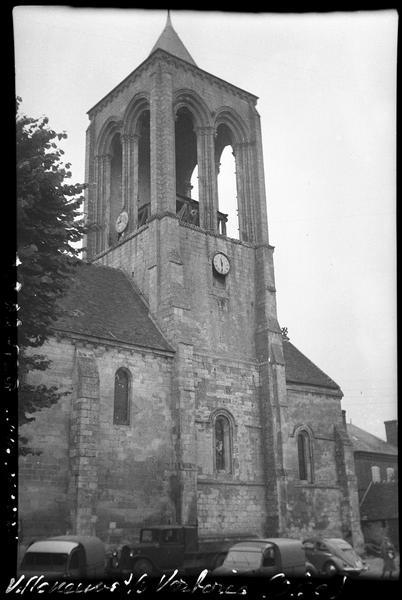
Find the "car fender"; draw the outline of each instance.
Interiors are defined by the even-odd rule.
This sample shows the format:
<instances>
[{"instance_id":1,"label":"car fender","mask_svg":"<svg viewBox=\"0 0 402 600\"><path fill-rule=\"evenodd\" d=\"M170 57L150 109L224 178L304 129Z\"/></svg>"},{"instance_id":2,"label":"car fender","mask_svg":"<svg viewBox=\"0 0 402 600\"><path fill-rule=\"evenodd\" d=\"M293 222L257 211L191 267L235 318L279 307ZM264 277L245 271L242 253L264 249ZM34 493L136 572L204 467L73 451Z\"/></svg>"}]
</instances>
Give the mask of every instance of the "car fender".
<instances>
[{"instance_id":1,"label":"car fender","mask_svg":"<svg viewBox=\"0 0 402 600\"><path fill-rule=\"evenodd\" d=\"M306 562L306 573L310 573L310 575L315 576L319 575L318 574L318 570L317 569L311 562L307 561Z\"/></svg>"}]
</instances>

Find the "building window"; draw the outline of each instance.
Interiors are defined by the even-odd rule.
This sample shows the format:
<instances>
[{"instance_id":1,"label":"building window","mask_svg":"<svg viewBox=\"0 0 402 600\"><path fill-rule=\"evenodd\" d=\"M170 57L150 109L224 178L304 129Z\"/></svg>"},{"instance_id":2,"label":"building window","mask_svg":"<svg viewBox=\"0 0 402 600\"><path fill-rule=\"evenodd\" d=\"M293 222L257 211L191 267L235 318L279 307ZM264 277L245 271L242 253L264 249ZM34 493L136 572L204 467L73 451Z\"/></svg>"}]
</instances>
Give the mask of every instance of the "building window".
<instances>
[{"instance_id":1,"label":"building window","mask_svg":"<svg viewBox=\"0 0 402 600\"><path fill-rule=\"evenodd\" d=\"M121 368L115 373L114 398L114 414L113 423L119 425L125 425L129 424L129 374L125 369Z\"/></svg>"},{"instance_id":2,"label":"building window","mask_svg":"<svg viewBox=\"0 0 402 600\"><path fill-rule=\"evenodd\" d=\"M297 436L298 461L299 467L299 476L300 480L307 481L311 483L313 481L312 458L311 446L311 442L309 434L305 430L301 430Z\"/></svg>"},{"instance_id":3,"label":"building window","mask_svg":"<svg viewBox=\"0 0 402 600\"><path fill-rule=\"evenodd\" d=\"M395 481L395 475L394 468L390 467L388 467L387 469L386 467L386 472L387 482L391 482Z\"/></svg>"},{"instance_id":4,"label":"building window","mask_svg":"<svg viewBox=\"0 0 402 600\"><path fill-rule=\"evenodd\" d=\"M215 468L217 472L225 472L229 473L232 471L231 464L231 429L229 419L225 416L220 414L216 417L214 426L215 450Z\"/></svg>"},{"instance_id":5,"label":"building window","mask_svg":"<svg viewBox=\"0 0 402 600\"><path fill-rule=\"evenodd\" d=\"M381 482L380 468L377 466L372 466L371 469L372 476L372 480L374 483Z\"/></svg>"}]
</instances>

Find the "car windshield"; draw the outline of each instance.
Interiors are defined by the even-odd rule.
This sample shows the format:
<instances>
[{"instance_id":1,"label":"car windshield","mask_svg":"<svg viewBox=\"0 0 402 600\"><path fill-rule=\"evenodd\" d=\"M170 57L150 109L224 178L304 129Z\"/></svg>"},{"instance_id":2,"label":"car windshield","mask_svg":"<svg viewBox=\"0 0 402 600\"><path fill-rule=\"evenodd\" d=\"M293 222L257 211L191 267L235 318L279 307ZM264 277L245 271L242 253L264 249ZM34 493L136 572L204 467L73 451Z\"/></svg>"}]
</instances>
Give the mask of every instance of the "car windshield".
<instances>
[{"instance_id":1,"label":"car windshield","mask_svg":"<svg viewBox=\"0 0 402 600\"><path fill-rule=\"evenodd\" d=\"M261 550L252 550L230 550L224 562L224 566L233 569L253 569L261 567Z\"/></svg>"},{"instance_id":2,"label":"car windshield","mask_svg":"<svg viewBox=\"0 0 402 600\"><path fill-rule=\"evenodd\" d=\"M53 571L60 571L65 570L67 562L68 555L63 553L32 552L27 552L24 557L21 566L21 570L40 571L46 572Z\"/></svg>"}]
</instances>

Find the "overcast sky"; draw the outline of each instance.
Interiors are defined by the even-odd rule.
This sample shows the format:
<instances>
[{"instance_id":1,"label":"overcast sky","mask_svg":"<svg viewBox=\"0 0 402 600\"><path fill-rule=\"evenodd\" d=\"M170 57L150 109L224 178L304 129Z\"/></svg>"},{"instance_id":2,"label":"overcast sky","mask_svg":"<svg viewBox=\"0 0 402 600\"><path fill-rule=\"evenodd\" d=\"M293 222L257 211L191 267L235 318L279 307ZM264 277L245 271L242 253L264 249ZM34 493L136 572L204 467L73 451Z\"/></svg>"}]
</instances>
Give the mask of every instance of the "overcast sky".
<instances>
[{"instance_id":1,"label":"overcast sky","mask_svg":"<svg viewBox=\"0 0 402 600\"><path fill-rule=\"evenodd\" d=\"M288 328L290 341L342 387L344 395L342 402L348 420L385 440L384 420L397 419L396 360L396 131L396 62L398 17L396 11L286 14L171 11L172 25L199 67L260 97L256 107L261 115L270 241L274 248L279 323ZM86 112L132 71L147 57L166 23L166 10L80 9L43 6L14 8L16 93L23 98L22 111L32 117L48 115L52 129L68 132L64 145L66 160L72 163L73 182L84 182L85 131L89 123Z\"/></svg>"}]
</instances>

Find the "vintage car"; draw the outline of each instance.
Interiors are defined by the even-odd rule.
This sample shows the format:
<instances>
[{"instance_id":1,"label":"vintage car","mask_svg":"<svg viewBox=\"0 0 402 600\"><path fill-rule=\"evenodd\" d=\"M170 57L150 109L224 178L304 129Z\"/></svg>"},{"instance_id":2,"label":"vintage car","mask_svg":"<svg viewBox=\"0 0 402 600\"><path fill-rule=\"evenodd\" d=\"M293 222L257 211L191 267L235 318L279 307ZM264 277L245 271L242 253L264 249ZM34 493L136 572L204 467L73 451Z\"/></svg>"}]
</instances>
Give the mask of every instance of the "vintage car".
<instances>
[{"instance_id":1,"label":"vintage car","mask_svg":"<svg viewBox=\"0 0 402 600\"><path fill-rule=\"evenodd\" d=\"M229 550L221 566L213 570L212 575L236 575L247 576L252 575L270 577L281 572L290 577L304 577L308 572L315 575L315 569L307 561L301 541L287 538L267 538L265 539L252 539L243 541L232 546Z\"/></svg>"},{"instance_id":2,"label":"vintage car","mask_svg":"<svg viewBox=\"0 0 402 600\"><path fill-rule=\"evenodd\" d=\"M19 568L19 576L24 574L27 578L37 575L42 575L47 579L61 578L66 579L89 579L102 577L105 572L105 548L103 542L95 536L83 536L65 535L32 542L27 548Z\"/></svg>"},{"instance_id":3,"label":"vintage car","mask_svg":"<svg viewBox=\"0 0 402 600\"><path fill-rule=\"evenodd\" d=\"M304 540L303 545L306 555L307 560L314 566L319 574L329 576L337 574L350 575L358 575L362 572L367 570L365 564L354 550L350 544L341 538L329 538L313 537Z\"/></svg>"}]
</instances>

